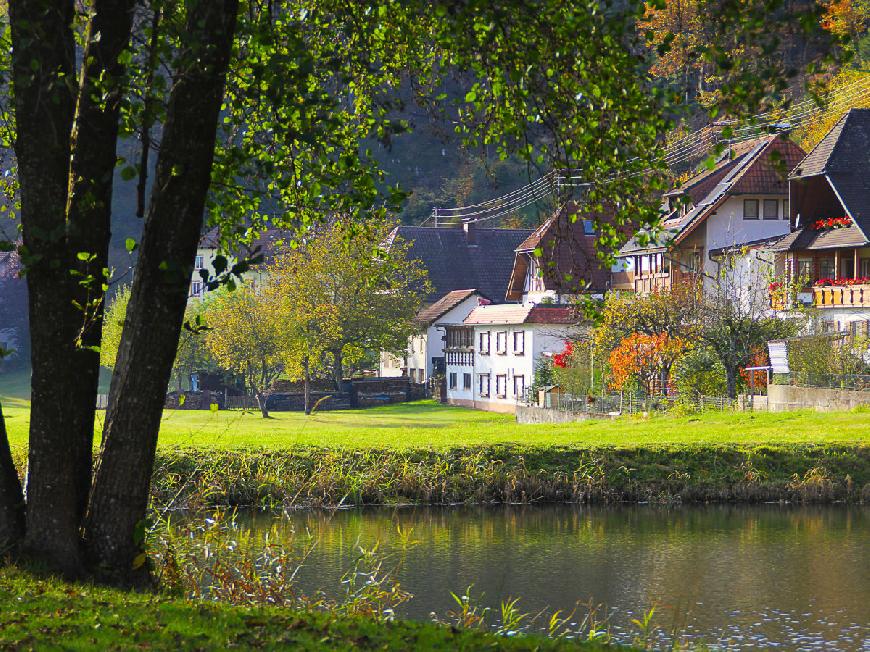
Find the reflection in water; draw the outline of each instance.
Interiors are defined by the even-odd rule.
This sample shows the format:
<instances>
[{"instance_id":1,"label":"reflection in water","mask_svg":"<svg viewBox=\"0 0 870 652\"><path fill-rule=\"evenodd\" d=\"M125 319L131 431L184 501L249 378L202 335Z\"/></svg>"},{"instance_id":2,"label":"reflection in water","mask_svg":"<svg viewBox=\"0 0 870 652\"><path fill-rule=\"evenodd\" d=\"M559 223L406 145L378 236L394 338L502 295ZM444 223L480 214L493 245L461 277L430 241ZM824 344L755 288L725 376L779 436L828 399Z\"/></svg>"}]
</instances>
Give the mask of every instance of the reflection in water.
<instances>
[{"instance_id":1,"label":"reflection in water","mask_svg":"<svg viewBox=\"0 0 870 652\"><path fill-rule=\"evenodd\" d=\"M319 543L298 576L303 590L334 592L359 543L368 547L378 541L386 553L397 545L397 527L412 529L417 543L408 553L400 578L403 587L415 595L400 615L425 620L432 611L442 615L454 606L450 594L473 584L475 594L485 593L484 602L496 609L503 598L518 597L524 611L571 609L578 601L600 603L612 613L610 624L618 639L627 640L630 620L655 603L660 627L681 631L686 639L735 648L778 644L790 649L870 650L870 512L867 508L755 506L662 507L647 506L599 507L553 505L543 506L369 508L334 512L308 511L286 514L277 525L286 535L310 533ZM254 513L241 516L241 527L269 528L276 524L275 516Z\"/></svg>"}]
</instances>

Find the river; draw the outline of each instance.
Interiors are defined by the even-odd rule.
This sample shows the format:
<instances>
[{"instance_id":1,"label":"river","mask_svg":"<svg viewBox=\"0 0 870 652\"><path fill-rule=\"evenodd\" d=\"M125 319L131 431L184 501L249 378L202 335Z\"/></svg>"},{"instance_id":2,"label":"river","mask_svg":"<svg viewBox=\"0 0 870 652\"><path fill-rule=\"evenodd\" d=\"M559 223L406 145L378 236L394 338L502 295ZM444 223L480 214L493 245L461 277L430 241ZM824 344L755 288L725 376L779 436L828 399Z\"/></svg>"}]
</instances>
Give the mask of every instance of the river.
<instances>
[{"instance_id":1,"label":"river","mask_svg":"<svg viewBox=\"0 0 870 652\"><path fill-rule=\"evenodd\" d=\"M298 582L304 591L334 594L359 549L379 543L379 553L392 563L403 559L397 578L414 597L400 608L399 616L427 620L433 612L442 616L457 606L450 593L462 594L469 585L475 599L497 611L501 601L514 596L524 612L572 610L577 603L599 606L598 613L617 641L628 642L637 630L630 622L655 604L655 622L666 632L677 631L683 641L731 649L774 647L782 649L870 650L870 508L841 506L651 506L510 505L506 506L403 507L290 512L281 517L252 511L238 515L238 528L275 528L289 537L309 537L317 543L299 572ZM415 542L400 557L398 553L409 538ZM577 617L589 611L584 605Z\"/></svg>"}]
</instances>

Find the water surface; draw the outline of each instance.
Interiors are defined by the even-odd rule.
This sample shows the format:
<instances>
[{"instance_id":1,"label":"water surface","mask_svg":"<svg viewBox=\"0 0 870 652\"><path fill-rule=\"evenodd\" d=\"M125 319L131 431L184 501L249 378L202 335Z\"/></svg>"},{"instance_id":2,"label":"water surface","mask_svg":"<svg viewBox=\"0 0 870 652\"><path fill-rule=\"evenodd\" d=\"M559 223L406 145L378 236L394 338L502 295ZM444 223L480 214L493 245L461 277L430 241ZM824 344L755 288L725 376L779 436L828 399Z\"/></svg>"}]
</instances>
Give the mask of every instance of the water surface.
<instances>
[{"instance_id":1,"label":"water surface","mask_svg":"<svg viewBox=\"0 0 870 652\"><path fill-rule=\"evenodd\" d=\"M601 615L609 614L609 627L618 640L628 641L633 633L630 620L656 604L659 624L666 630L679 630L683 639L728 648L778 647L782 649L870 650L870 508L837 506L652 506L590 507L570 505L535 506L373 508L289 513L277 519L278 530L298 537L309 533L318 543L300 572L299 581L306 592L323 590L332 595L361 545L369 547L379 542L384 555L401 549L399 527L418 542L407 551L399 576L403 587L414 595L399 615L427 620L432 612L442 615L456 606L449 592L462 593L470 584L486 605L497 609L501 600L518 596L523 611L570 610L579 602L602 605ZM277 524L275 515L250 513L241 515L240 527L267 528Z\"/></svg>"}]
</instances>

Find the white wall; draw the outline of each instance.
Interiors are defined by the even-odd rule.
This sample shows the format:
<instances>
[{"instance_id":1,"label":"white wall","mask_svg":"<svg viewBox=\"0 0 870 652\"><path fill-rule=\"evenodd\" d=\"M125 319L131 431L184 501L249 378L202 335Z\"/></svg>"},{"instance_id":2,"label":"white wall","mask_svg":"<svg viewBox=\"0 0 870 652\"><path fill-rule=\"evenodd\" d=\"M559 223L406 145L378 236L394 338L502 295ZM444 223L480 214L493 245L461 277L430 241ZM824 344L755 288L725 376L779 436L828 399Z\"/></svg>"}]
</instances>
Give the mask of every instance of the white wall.
<instances>
[{"instance_id":1,"label":"white wall","mask_svg":"<svg viewBox=\"0 0 870 652\"><path fill-rule=\"evenodd\" d=\"M515 390L515 378L522 375L525 390L533 383L536 363L544 353L555 353L563 351L565 341L569 336L569 329L564 326L541 324L503 325L493 324L489 325L475 325L474 330L474 367L448 365L446 374L457 373L458 388L447 390L448 401L494 411L513 412L519 397ZM481 354L479 348L480 334L490 332L490 351L488 355ZM489 396L480 395L480 374L489 374L490 384ZM507 333L507 346L504 355L497 352L497 335L500 331ZM520 355L514 351L514 332L524 333L523 351ZM462 389L462 374L472 372L472 392ZM505 389L503 398L497 395L497 376L505 376Z\"/></svg>"},{"instance_id":2,"label":"white wall","mask_svg":"<svg viewBox=\"0 0 870 652\"><path fill-rule=\"evenodd\" d=\"M784 195L739 195L727 199L714 214L710 215L706 221L706 247L705 258L709 264L709 251L786 234L790 231L788 219L783 219ZM775 221L763 219L764 199L776 199L778 207L778 217ZM758 219L750 220L744 219L744 199L758 200L759 212Z\"/></svg>"},{"instance_id":3,"label":"white wall","mask_svg":"<svg viewBox=\"0 0 870 652\"><path fill-rule=\"evenodd\" d=\"M438 327L434 324L427 328L425 332L420 333L410 336L406 353L407 366L408 371L414 370L413 381L420 382L419 370L424 369L424 382L429 380L433 373L432 357L444 357L445 340L445 327ZM436 320L436 324L460 325L472 310L478 306L479 297L473 294ZM385 356L390 354L382 353L378 373L382 376L402 376L401 369L396 373L395 367L389 367L385 365Z\"/></svg>"}]
</instances>

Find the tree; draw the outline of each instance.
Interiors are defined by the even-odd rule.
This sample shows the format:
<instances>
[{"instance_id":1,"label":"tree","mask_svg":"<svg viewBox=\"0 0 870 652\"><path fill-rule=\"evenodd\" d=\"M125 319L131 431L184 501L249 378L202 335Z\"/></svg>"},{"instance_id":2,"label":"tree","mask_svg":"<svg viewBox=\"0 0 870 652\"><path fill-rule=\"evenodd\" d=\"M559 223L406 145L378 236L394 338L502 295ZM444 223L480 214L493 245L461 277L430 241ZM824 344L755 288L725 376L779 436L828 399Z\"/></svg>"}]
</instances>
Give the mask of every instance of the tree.
<instances>
[{"instance_id":1,"label":"tree","mask_svg":"<svg viewBox=\"0 0 870 652\"><path fill-rule=\"evenodd\" d=\"M295 248L286 249L267 269L269 291L281 307L282 327L287 333L287 368L299 371L295 375L309 380L312 367L320 366L323 355L330 354L336 386L342 381L344 364L359 362L368 351L399 351L406 346L408 336L415 330L413 320L421 304L421 295L429 291L426 271L418 261L407 259L408 244L400 241L387 242L391 227L386 221L373 221L361 227L339 220L316 230Z\"/></svg>"},{"instance_id":2,"label":"tree","mask_svg":"<svg viewBox=\"0 0 870 652\"><path fill-rule=\"evenodd\" d=\"M726 376L726 391L729 398L736 398L740 369L749 366L754 352L765 348L768 341L793 336L800 328L804 320L800 317L771 316L769 305L769 284L756 270L742 271L740 252L725 254L720 262L719 273L707 281L703 295L699 297L697 338L714 353L724 368Z\"/></svg>"},{"instance_id":3,"label":"tree","mask_svg":"<svg viewBox=\"0 0 870 652\"><path fill-rule=\"evenodd\" d=\"M205 345L205 334L207 327L204 321L208 300L208 296L202 300L190 301L185 309L183 327L180 335L172 371L178 390L182 391L184 379L189 379L192 373L212 368L214 363ZM106 309L103 324L100 352L100 365L113 370L115 366L130 297L130 286L122 286L116 293Z\"/></svg>"},{"instance_id":4,"label":"tree","mask_svg":"<svg viewBox=\"0 0 870 652\"><path fill-rule=\"evenodd\" d=\"M662 381L662 392L666 391L668 372L676 361L688 348L688 343L680 337L672 337L665 333L650 335L642 333L633 333L625 338L611 351L608 359L610 367L610 383L613 388L621 391L629 380L636 379L648 395L654 394L656 382Z\"/></svg>"},{"instance_id":5,"label":"tree","mask_svg":"<svg viewBox=\"0 0 870 652\"><path fill-rule=\"evenodd\" d=\"M400 194L381 192L386 186L363 145L369 137L386 140L409 127L390 120L391 92L411 70L423 97L436 103L444 77L460 69L473 80L454 118L468 146L488 144L505 157L516 151L525 162L582 168L594 184L586 192L590 203L612 201L621 207L615 223L601 228L600 246L612 250L618 243L617 227L629 220L649 227L659 214L649 195L663 188L660 136L680 111L671 95L650 87L637 21L643 10L639 2L602 10L597 0L568 3L552 0L534 4L393 2L348 3L330 0L257 3L235 0L91 0L80 15L74 0L9 0L8 28L11 44L0 56L12 56L2 81L10 84L12 107L4 144L14 145L31 324L32 398L26 496L26 526L20 552L73 576L91 573L119 583L144 577L141 533L163 404L181 331L195 251L207 207L229 250L235 238L247 243L266 222L305 226L331 213L362 219L378 214ZM111 221L111 204L118 132L139 134L143 147L139 164L123 164L122 177L139 177L143 196L150 149L158 150L141 242L127 244L138 253L98 457L93 466L93 433ZM771 57L752 57L746 70L727 57L731 44L718 49L714 38L708 54L740 84L716 106L738 117L756 108L782 87L783 67ZM780 24L812 29L813 21L767 20L769 11L786 12L785 0L770 0L743 17L743 3L712 4L722 17L716 25L727 38L758 39L758 49L777 37ZM244 271L251 261L241 260L208 282L217 285ZM24 497L2 496L19 506Z\"/></svg>"},{"instance_id":6,"label":"tree","mask_svg":"<svg viewBox=\"0 0 870 652\"><path fill-rule=\"evenodd\" d=\"M274 295L264 293L258 294L248 287L244 286L233 291L222 292L210 300L205 313L209 328L206 338L207 348L221 367L241 375L244 379L246 386L256 398L263 418L268 417L265 391L284 369L281 354L281 325L275 313Z\"/></svg>"}]
</instances>

